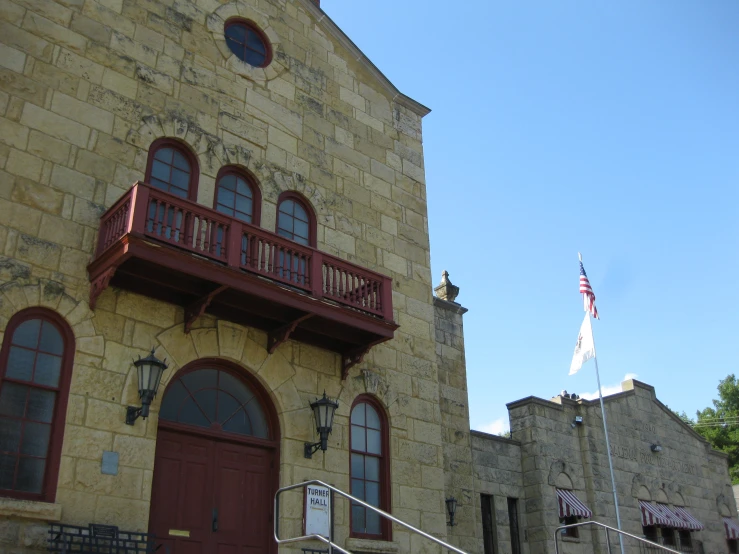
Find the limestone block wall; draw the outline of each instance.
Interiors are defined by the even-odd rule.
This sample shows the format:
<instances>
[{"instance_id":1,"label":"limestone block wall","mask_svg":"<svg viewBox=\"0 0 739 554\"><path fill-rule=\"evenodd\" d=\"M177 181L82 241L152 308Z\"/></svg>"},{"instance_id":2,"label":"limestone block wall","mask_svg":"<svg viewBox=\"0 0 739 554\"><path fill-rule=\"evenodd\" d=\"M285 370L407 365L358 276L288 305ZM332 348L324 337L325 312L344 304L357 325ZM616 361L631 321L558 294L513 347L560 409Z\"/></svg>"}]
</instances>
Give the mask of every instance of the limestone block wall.
<instances>
[{"instance_id":1,"label":"limestone block wall","mask_svg":"<svg viewBox=\"0 0 739 554\"><path fill-rule=\"evenodd\" d=\"M203 0L4 0L0 16L0 338L11 315L27 306L46 305L65 317L74 331L76 350L56 505L50 507L0 500L0 552L28 552L43 546L41 530L45 521L109 523L138 530L147 529L158 404L147 421L124 426L125 405L136 403L136 385L130 360L154 346L173 363L165 378L192 359L208 356L229 358L260 377L278 409L282 434L280 480L284 483L319 476L348 489L347 417L353 398L362 391L377 395L389 413L393 510L403 518L441 536L446 535L438 377L435 347L421 125L426 109L398 93L309 0L251 0L223 3ZM107 289L90 312L86 269L95 248L99 216L136 181L144 178L148 146L159 137L171 137L186 143L199 159L198 203L212 207L216 173L225 164L238 164L255 174L263 196L261 227L274 231L277 196L285 190L299 190L312 204L318 216L318 248L393 277L394 318L400 326L393 341L375 347L342 383L337 355L289 341L268 357L263 333L203 316L189 336L182 332L182 308L119 290ZM274 62L263 70L239 62L224 45L223 24L231 15L250 19L263 29L274 47ZM301 443L314 438L308 402L324 390L341 402L328 454L304 461ZM100 475L102 450L115 450L121 455L119 476ZM399 552L420 551L407 533L395 530L393 539ZM298 531L299 512L286 513L285 533ZM340 538L347 536L347 510L336 524Z\"/></svg>"},{"instance_id":2,"label":"limestone block wall","mask_svg":"<svg viewBox=\"0 0 739 554\"><path fill-rule=\"evenodd\" d=\"M434 298L436 349L436 356L439 376L438 395L442 418L442 432L439 438L443 448L444 464L444 480L445 496L457 498L456 526L449 528L449 534L454 543L464 550L473 551L477 548L475 521L475 509L470 440L469 407L464 345L463 315L467 310L455 302Z\"/></svg>"},{"instance_id":3,"label":"limestone block wall","mask_svg":"<svg viewBox=\"0 0 739 554\"><path fill-rule=\"evenodd\" d=\"M518 499L519 507L519 539L523 554L529 553L527 516L524 508L526 504L522 465L521 446L517 441L472 430L471 437L472 458L474 478L474 519L476 531L476 545L472 552L483 553L483 533L481 515L481 494L492 495L494 510L493 519L495 543L500 554L508 554L512 552L511 533L508 505L508 498Z\"/></svg>"},{"instance_id":4,"label":"limestone block wall","mask_svg":"<svg viewBox=\"0 0 739 554\"><path fill-rule=\"evenodd\" d=\"M622 526L625 531L642 536L642 526L638 500L652 500L686 507L707 529L692 534L695 540L702 541L706 552L721 552L726 548L721 516L736 513L725 456L715 451L656 398L653 387L636 381L627 381L622 384L624 392L606 397L605 404ZM523 472L527 501L528 534L532 552L547 552L553 548L552 534L558 523L555 487L571 488L593 512L593 519L615 527L616 521L602 418L598 401L573 400L559 396L550 401L529 398L509 404L512 434L521 444ZM603 534L581 532L579 540L565 542L564 552L606 551ZM651 451L651 444L660 444L664 450L657 454ZM583 424L572 427L575 415L583 416Z\"/></svg>"}]
</instances>

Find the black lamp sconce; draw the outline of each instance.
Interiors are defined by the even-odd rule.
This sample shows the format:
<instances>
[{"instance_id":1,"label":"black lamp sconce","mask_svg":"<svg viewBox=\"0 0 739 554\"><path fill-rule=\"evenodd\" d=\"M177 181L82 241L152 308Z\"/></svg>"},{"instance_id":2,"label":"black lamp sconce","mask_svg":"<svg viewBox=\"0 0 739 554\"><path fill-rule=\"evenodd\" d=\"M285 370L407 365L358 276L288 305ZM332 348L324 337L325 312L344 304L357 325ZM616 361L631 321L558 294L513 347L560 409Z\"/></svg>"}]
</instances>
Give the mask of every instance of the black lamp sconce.
<instances>
[{"instance_id":1,"label":"black lamp sconce","mask_svg":"<svg viewBox=\"0 0 739 554\"><path fill-rule=\"evenodd\" d=\"M576 426L584 424L583 423L583 417L581 416L575 416L572 423L571 422L571 427L574 429Z\"/></svg>"},{"instance_id":2,"label":"black lamp sconce","mask_svg":"<svg viewBox=\"0 0 739 554\"><path fill-rule=\"evenodd\" d=\"M455 521L455 517L457 506L457 501L455 497L451 496L445 500L446 506L447 511L449 516L449 520L446 524L452 527L458 524Z\"/></svg>"},{"instance_id":3,"label":"black lamp sconce","mask_svg":"<svg viewBox=\"0 0 739 554\"><path fill-rule=\"evenodd\" d=\"M304 457L310 459L314 453L318 450L326 451L328 438L332 431L334 416L335 412L339 405L337 401L329 399L324 390L323 397L314 401L310 405L313 411L316 423L316 429L320 439L317 443L304 443Z\"/></svg>"},{"instance_id":4,"label":"black lamp sconce","mask_svg":"<svg viewBox=\"0 0 739 554\"><path fill-rule=\"evenodd\" d=\"M162 361L155 357L154 353L156 349L152 348L150 355L142 359L134 360L133 363L137 370L139 395L142 404L141 407L129 406L127 408L125 423L128 425L134 425L135 421L140 417L144 419L148 418L150 405L156 395L160 382L163 373L167 368L166 360Z\"/></svg>"}]
</instances>

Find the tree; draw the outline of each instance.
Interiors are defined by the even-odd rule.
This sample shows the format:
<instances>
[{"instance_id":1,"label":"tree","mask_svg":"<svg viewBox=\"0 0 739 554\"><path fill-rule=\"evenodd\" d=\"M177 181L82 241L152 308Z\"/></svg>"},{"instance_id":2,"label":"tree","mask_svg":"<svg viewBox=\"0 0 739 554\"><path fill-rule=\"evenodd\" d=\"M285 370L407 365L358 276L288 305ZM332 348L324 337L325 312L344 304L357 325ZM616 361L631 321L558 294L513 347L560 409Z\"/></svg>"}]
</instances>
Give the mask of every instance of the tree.
<instances>
[{"instance_id":1,"label":"tree","mask_svg":"<svg viewBox=\"0 0 739 554\"><path fill-rule=\"evenodd\" d=\"M720 381L718 388L719 399L712 400L714 407L709 407L697 412L697 418L693 429L708 440L715 449L726 453L729 457L728 461L729 471L733 484L739 484L739 383L733 373Z\"/></svg>"}]
</instances>

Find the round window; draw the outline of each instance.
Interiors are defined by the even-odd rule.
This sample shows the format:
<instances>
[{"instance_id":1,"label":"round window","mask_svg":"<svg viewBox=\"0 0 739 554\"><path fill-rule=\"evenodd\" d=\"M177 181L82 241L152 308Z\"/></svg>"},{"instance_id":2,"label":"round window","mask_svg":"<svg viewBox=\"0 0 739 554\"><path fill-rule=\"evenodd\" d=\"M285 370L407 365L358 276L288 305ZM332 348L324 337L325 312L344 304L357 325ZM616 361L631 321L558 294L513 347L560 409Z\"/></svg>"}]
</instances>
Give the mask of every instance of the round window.
<instances>
[{"instance_id":1,"label":"round window","mask_svg":"<svg viewBox=\"0 0 739 554\"><path fill-rule=\"evenodd\" d=\"M225 27L225 36L228 47L239 59L252 66L261 68L267 66L271 60L271 50L264 34L251 23L242 20L228 21Z\"/></svg>"}]
</instances>

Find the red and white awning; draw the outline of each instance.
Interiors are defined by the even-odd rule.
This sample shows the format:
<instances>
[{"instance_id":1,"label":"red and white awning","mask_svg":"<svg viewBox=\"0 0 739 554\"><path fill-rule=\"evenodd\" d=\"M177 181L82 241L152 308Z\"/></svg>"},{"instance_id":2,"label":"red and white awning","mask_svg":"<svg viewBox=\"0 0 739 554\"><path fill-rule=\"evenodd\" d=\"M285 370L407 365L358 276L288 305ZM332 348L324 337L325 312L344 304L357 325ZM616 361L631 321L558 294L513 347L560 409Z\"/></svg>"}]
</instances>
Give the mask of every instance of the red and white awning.
<instances>
[{"instance_id":1,"label":"red and white awning","mask_svg":"<svg viewBox=\"0 0 739 554\"><path fill-rule=\"evenodd\" d=\"M575 517L592 518L592 513L575 495L572 491L560 489L556 489L559 506L559 518L577 516Z\"/></svg>"},{"instance_id":2,"label":"red and white awning","mask_svg":"<svg viewBox=\"0 0 739 554\"><path fill-rule=\"evenodd\" d=\"M684 520L675 513L665 504L657 503L657 507L664 515L669 522L668 526L672 528L677 529L689 530L690 526L687 521Z\"/></svg>"},{"instance_id":3,"label":"red and white awning","mask_svg":"<svg viewBox=\"0 0 739 554\"><path fill-rule=\"evenodd\" d=\"M674 506L673 511L674 513L683 520L687 522L689 526L688 529L692 531L699 531L705 529L704 525L693 516L683 507Z\"/></svg>"},{"instance_id":4,"label":"red and white awning","mask_svg":"<svg viewBox=\"0 0 739 554\"><path fill-rule=\"evenodd\" d=\"M655 505L647 501L639 500L639 504L642 515L642 526L669 526L669 521L659 508Z\"/></svg>"},{"instance_id":5,"label":"red and white awning","mask_svg":"<svg viewBox=\"0 0 739 554\"><path fill-rule=\"evenodd\" d=\"M724 517L723 520L726 532L726 538L731 540L735 540L739 539L739 523L731 518Z\"/></svg>"}]
</instances>

